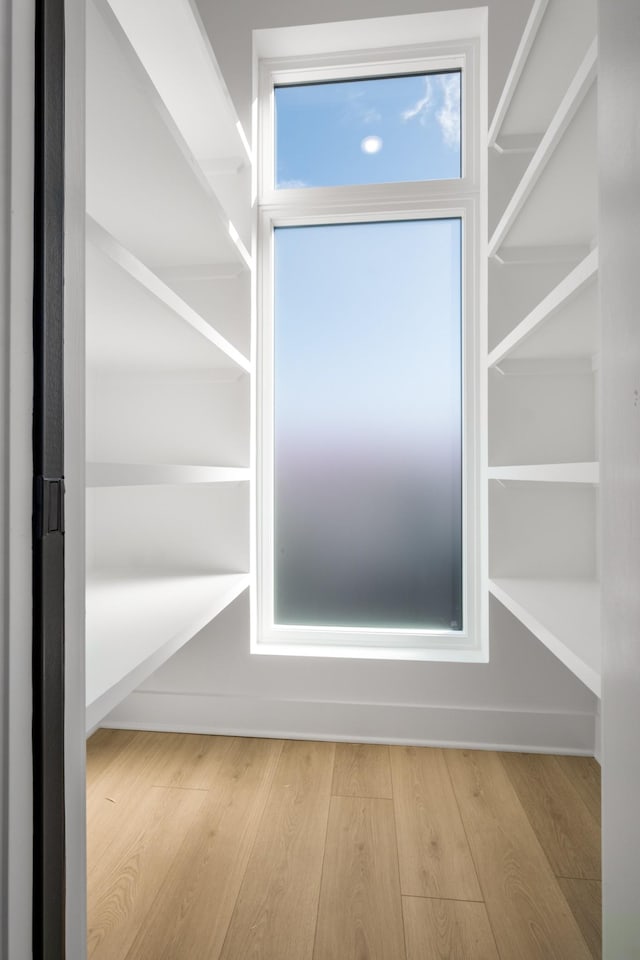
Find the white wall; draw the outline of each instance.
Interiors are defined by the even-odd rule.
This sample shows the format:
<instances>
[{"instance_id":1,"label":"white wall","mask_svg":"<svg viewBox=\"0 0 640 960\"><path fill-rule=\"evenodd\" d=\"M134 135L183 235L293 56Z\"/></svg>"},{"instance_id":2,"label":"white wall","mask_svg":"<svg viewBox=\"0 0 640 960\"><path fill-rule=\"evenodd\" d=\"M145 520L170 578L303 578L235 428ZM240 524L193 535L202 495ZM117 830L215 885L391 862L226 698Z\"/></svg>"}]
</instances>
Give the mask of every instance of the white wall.
<instances>
[{"instance_id":1,"label":"white wall","mask_svg":"<svg viewBox=\"0 0 640 960\"><path fill-rule=\"evenodd\" d=\"M246 598L241 598L110 715L109 724L280 735L495 745L533 749L592 751L594 742L596 699L497 602L491 603L491 662L485 665L328 660L248 655L248 618ZM302 6L298 0L279 0L278 4L254 0L236 0L232 3L198 0L200 11L240 117L249 131L251 103L251 29L455 8L457 0L348 0L310 0ZM489 113L494 109L531 6L531 0L489 0Z\"/></svg>"},{"instance_id":2,"label":"white wall","mask_svg":"<svg viewBox=\"0 0 640 960\"><path fill-rule=\"evenodd\" d=\"M304 0L235 0L225 3L218 0L196 0L197 4L240 119L248 135L251 131L251 100L252 30L256 29L359 19L365 18L487 6L489 10L489 76L488 81L489 115L492 115L532 5L532 0L427 0Z\"/></svg>"},{"instance_id":3,"label":"white wall","mask_svg":"<svg viewBox=\"0 0 640 960\"><path fill-rule=\"evenodd\" d=\"M636 0L600 0L599 129L600 197L600 265L602 317L602 365L603 435L602 468L604 643L602 711L604 960L640 957L640 753L637 734L640 729L640 319L640 273L637 266L640 243L640 6Z\"/></svg>"},{"instance_id":4,"label":"white wall","mask_svg":"<svg viewBox=\"0 0 640 960\"><path fill-rule=\"evenodd\" d=\"M0 957L10 960L31 956L31 839L32 835L31 686L31 530L32 296L34 3L30 0L14 0L2 4L0 19L0 180L0 304L0 669L1 791L0 795L2 872L0 883Z\"/></svg>"},{"instance_id":5,"label":"white wall","mask_svg":"<svg viewBox=\"0 0 640 960\"><path fill-rule=\"evenodd\" d=\"M340 660L249 655L248 644L248 602L245 594L188 644L110 715L106 724L260 735L360 740L489 745L556 750L590 751L594 743L594 697L495 600L490 604L492 647L490 664L459 664Z\"/></svg>"}]
</instances>

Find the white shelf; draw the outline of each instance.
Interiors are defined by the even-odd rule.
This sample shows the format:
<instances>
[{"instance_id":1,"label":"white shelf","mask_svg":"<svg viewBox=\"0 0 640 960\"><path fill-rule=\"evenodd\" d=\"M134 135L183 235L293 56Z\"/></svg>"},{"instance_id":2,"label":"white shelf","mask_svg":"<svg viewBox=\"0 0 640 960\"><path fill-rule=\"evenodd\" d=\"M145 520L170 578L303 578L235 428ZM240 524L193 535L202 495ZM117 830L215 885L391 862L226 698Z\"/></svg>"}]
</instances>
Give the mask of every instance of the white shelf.
<instances>
[{"instance_id":1,"label":"white shelf","mask_svg":"<svg viewBox=\"0 0 640 960\"><path fill-rule=\"evenodd\" d=\"M249 586L249 568L249 486L248 447L249 424L250 324L251 154L193 0L89 0L87 7L86 85L87 277L86 331L88 448L86 510L87 552L86 723L89 730Z\"/></svg>"},{"instance_id":2,"label":"white shelf","mask_svg":"<svg viewBox=\"0 0 640 960\"><path fill-rule=\"evenodd\" d=\"M151 370L156 371L185 369L194 372L208 373L215 368L249 372L250 361L152 271L93 219L87 217L87 357L89 365L93 368Z\"/></svg>"},{"instance_id":3,"label":"white shelf","mask_svg":"<svg viewBox=\"0 0 640 960\"><path fill-rule=\"evenodd\" d=\"M489 131L494 184L492 213L502 212L489 240L491 347L488 357L490 426L489 445L490 555L491 570L502 575L489 581L490 592L589 689L600 696L600 598L596 580L599 465L597 461L597 391L598 317L597 284L597 0L533 0L529 19Z\"/></svg>"},{"instance_id":4,"label":"white shelf","mask_svg":"<svg viewBox=\"0 0 640 960\"><path fill-rule=\"evenodd\" d=\"M600 696L601 680L600 611L599 588L596 581L582 580L550 580L498 579L489 582L490 592L519 620L575 675L596 695Z\"/></svg>"},{"instance_id":5,"label":"white shelf","mask_svg":"<svg viewBox=\"0 0 640 960\"><path fill-rule=\"evenodd\" d=\"M246 356L250 355L251 345L250 305L251 299L250 275L239 267L236 273L223 273L215 266L171 268L159 271L159 277L205 320Z\"/></svg>"},{"instance_id":6,"label":"white shelf","mask_svg":"<svg viewBox=\"0 0 640 960\"><path fill-rule=\"evenodd\" d=\"M599 462L584 462L582 463L564 463L492 466L488 467L488 476L490 480L528 482L572 483L599 484Z\"/></svg>"},{"instance_id":7,"label":"white shelf","mask_svg":"<svg viewBox=\"0 0 640 960\"><path fill-rule=\"evenodd\" d=\"M598 251L596 247L489 353L488 364L490 368L509 358L515 359L572 358L593 356L597 349L597 291Z\"/></svg>"},{"instance_id":8,"label":"white shelf","mask_svg":"<svg viewBox=\"0 0 640 960\"><path fill-rule=\"evenodd\" d=\"M86 126L87 152L87 212L148 265L163 266L241 262L250 265L250 255L224 210L199 162L194 156L106 0L94 0L87 5L87 109Z\"/></svg>"},{"instance_id":9,"label":"white shelf","mask_svg":"<svg viewBox=\"0 0 640 960\"><path fill-rule=\"evenodd\" d=\"M130 574L90 574L87 583L86 682L87 730L93 729L102 718L247 588L249 581L248 574L198 575L164 575L156 573L146 575L138 571Z\"/></svg>"},{"instance_id":10,"label":"white shelf","mask_svg":"<svg viewBox=\"0 0 640 960\"><path fill-rule=\"evenodd\" d=\"M196 7L190 0L153 0L153 18L150 13L148 0L108 0L143 65L195 156L202 161L217 162L221 170L226 167L233 169L250 163L250 153L247 141L235 114L232 101Z\"/></svg>"},{"instance_id":11,"label":"white shelf","mask_svg":"<svg viewBox=\"0 0 640 960\"><path fill-rule=\"evenodd\" d=\"M489 256L501 256L502 247L531 248L555 246L562 248L590 242L596 232L597 165L595 132L597 44L594 40L586 54L492 236L489 245Z\"/></svg>"},{"instance_id":12,"label":"white shelf","mask_svg":"<svg viewBox=\"0 0 640 960\"><path fill-rule=\"evenodd\" d=\"M248 467L217 467L196 465L89 462L86 466L86 483L88 487L132 486L143 485L173 485L206 484L238 482L248 482L250 472Z\"/></svg>"},{"instance_id":13,"label":"white shelf","mask_svg":"<svg viewBox=\"0 0 640 960\"><path fill-rule=\"evenodd\" d=\"M597 5L595 0L535 0L489 130L489 145L509 149L519 141L521 146L546 131L557 109L559 95L568 88L571 79L596 34L597 26Z\"/></svg>"},{"instance_id":14,"label":"white shelf","mask_svg":"<svg viewBox=\"0 0 640 960\"><path fill-rule=\"evenodd\" d=\"M108 0L139 58L193 155L198 161L221 200L227 214L238 229L246 246L250 244L250 152L246 138L235 113L233 104L195 4L189 0L154 0L151 17L148 0Z\"/></svg>"}]
</instances>

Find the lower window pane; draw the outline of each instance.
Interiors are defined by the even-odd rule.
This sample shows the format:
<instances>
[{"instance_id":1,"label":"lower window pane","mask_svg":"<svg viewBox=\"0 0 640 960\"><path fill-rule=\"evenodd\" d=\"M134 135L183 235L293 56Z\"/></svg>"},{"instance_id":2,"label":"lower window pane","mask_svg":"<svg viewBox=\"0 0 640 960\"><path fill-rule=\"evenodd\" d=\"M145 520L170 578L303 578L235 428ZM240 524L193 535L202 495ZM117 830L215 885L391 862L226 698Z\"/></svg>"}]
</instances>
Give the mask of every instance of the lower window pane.
<instances>
[{"instance_id":1,"label":"lower window pane","mask_svg":"<svg viewBox=\"0 0 640 960\"><path fill-rule=\"evenodd\" d=\"M462 543L461 220L441 219L275 228L274 394L274 543L275 623L281 625L407 629L462 630Z\"/></svg>"}]
</instances>

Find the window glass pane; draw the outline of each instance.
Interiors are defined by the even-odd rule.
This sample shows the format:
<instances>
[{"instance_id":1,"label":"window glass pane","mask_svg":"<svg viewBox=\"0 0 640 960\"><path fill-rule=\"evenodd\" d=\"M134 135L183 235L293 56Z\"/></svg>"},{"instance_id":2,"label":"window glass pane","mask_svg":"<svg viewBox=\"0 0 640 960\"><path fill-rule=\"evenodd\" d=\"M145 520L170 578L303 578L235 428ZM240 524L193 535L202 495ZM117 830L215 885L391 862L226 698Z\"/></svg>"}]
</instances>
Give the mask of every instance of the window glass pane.
<instances>
[{"instance_id":1,"label":"window glass pane","mask_svg":"<svg viewBox=\"0 0 640 960\"><path fill-rule=\"evenodd\" d=\"M276 188L330 186L459 178L461 174L460 123L460 71L453 72L275 87L276 120Z\"/></svg>"},{"instance_id":2,"label":"window glass pane","mask_svg":"<svg viewBox=\"0 0 640 960\"><path fill-rule=\"evenodd\" d=\"M443 219L290 227L275 229L275 413L274 417L275 495L274 563L276 624L462 630L461 220Z\"/></svg>"}]
</instances>

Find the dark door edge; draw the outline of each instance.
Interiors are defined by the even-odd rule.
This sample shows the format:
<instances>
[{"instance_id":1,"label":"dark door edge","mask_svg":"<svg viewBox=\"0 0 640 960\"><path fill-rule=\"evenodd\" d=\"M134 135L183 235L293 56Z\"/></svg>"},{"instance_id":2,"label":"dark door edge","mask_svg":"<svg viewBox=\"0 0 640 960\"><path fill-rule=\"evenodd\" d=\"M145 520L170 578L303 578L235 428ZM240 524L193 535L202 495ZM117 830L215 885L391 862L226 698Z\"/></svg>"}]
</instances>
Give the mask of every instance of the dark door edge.
<instances>
[{"instance_id":1,"label":"dark door edge","mask_svg":"<svg viewBox=\"0 0 640 960\"><path fill-rule=\"evenodd\" d=\"M35 75L34 265L33 335L34 345L33 462L33 802L33 957L39 960L63 960L65 953L65 883L64 704L64 420L63 416L64 252L64 81L65 59L64 0L36 0Z\"/></svg>"}]
</instances>

